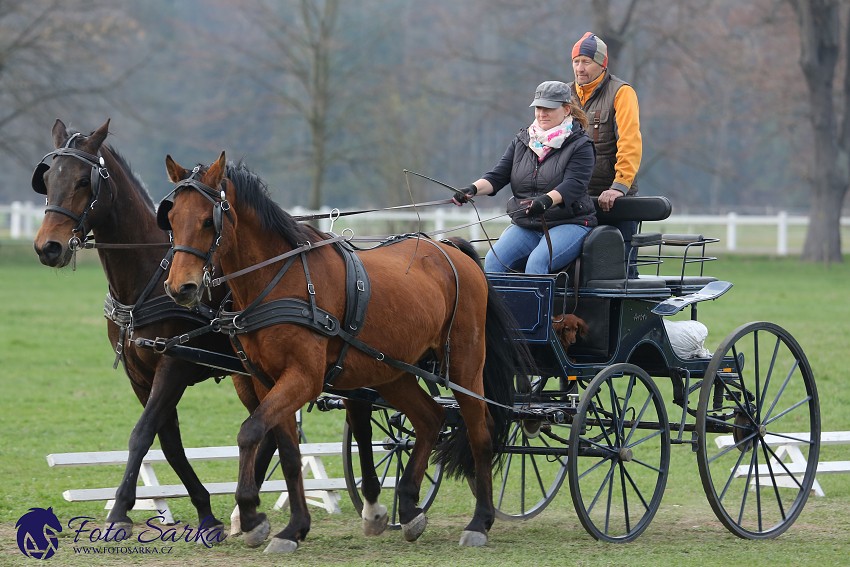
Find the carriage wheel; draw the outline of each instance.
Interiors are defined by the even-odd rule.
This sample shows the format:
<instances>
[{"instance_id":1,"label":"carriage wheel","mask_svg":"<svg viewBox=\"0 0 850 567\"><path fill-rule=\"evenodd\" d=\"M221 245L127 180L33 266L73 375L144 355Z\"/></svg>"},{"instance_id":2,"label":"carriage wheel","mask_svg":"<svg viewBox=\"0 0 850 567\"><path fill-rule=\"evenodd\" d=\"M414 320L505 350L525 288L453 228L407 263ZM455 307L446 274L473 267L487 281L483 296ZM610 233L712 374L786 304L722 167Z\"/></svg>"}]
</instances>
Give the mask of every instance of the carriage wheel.
<instances>
[{"instance_id":1,"label":"carriage wheel","mask_svg":"<svg viewBox=\"0 0 850 567\"><path fill-rule=\"evenodd\" d=\"M538 515L555 497L566 475L566 449L570 430L568 426L555 424L536 419L523 419L512 422L506 444L502 451L501 467L495 472L493 485L496 516L504 520L526 520Z\"/></svg>"},{"instance_id":2,"label":"carriage wheel","mask_svg":"<svg viewBox=\"0 0 850 567\"><path fill-rule=\"evenodd\" d=\"M708 365L701 389L696 423L699 471L707 498L718 519L735 535L749 539L773 538L784 532L799 516L812 488L818 462L821 428L818 397L811 368L799 344L782 328L772 323L754 322L739 327L722 342ZM799 447L800 454L792 447L797 464L784 462L789 458L775 443L783 438L808 441Z\"/></svg>"},{"instance_id":3,"label":"carriage wheel","mask_svg":"<svg viewBox=\"0 0 850 567\"><path fill-rule=\"evenodd\" d=\"M375 406L371 418L376 473L383 487L382 494L393 494L392 504L388 505L389 527L393 529L400 529L398 502L395 487L406 467L411 454L415 436L407 418L402 413ZM343 432L342 458L347 490L358 515L362 514L363 502L360 490L360 463L357 453L352 449L358 446L346 421ZM427 511L436 497L442 478L442 464L429 464L420 489L420 500L419 504L423 511Z\"/></svg>"},{"instance_id":4,"label":"carriage wheel","mask_svg":"<svg viewBox=\"0 0 850 567\"><path fill-rule=\"evenodd\" d=\"M670 449L670 434L665 406L656 385L646 372L634 365L621 363L607 367L596 375L583 394L572 426L568 458L570 490L575 509L583 526L594 538L610 542L626 542L634 540L646 529L660 505L669 471Z\"/></svg>"}]
</instances>

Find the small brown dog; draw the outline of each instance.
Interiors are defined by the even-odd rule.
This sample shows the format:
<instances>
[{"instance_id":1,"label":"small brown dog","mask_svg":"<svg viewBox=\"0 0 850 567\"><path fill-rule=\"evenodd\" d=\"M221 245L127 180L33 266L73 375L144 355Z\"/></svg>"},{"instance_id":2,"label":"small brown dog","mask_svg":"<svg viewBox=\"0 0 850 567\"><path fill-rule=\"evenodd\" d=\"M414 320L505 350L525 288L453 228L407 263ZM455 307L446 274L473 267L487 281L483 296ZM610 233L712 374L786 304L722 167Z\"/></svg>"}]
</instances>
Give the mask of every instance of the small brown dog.
<instances>
[{"instance_id":1,"label":"small brown dog","mask_svg":"<svg viewBox=\"0 0 850 567\"><path fill-rule=\"evenodd\" d=\"M589 329L585 321L577 316L572 314L567 314L553 320L552 325L553 329L559 338L565 350L575 343L577 339L586 336Z\"/></svg>"}]
</instances>

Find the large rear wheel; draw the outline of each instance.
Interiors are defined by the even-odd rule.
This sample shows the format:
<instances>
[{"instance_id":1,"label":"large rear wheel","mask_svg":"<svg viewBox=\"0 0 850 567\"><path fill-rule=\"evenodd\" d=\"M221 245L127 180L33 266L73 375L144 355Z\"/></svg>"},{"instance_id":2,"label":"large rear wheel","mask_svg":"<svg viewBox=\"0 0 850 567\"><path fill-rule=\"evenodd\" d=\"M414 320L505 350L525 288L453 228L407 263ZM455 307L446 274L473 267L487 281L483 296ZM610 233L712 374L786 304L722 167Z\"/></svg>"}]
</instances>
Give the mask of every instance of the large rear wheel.
<instances>
[{"instance_id":1,"label":"large rear wheel","mask_svg":"<svg viewBox=\"0 0 850 567\"><path fill-rule=\"evenodd\" d=\"M701 390L696 422L699 472L707 498L718 519L735 535L749 539L763 539L775 537L787 530L800 514L813 486L818 462L821 428L818 397L811 368L800 346L787 331L772 323L754 322L739 327L721 343L707 367Z\"/></svg>"},{"instance_id":2,"label":"large rear wheel","mask_svg":"<svg viewBox=\"0 0 850 567\"><path fill-rule=\"evenodd\" d=\"M607 367L596 375L584 392L572 425L568 458L569 482L573 502L581 524L596 539L611 542L626 542L634 540L646 529L660 506L669 471L670 449L670 434L665 406L655 383L645 371L631 364L620 363Z\"/></svg>"}]
</instances>

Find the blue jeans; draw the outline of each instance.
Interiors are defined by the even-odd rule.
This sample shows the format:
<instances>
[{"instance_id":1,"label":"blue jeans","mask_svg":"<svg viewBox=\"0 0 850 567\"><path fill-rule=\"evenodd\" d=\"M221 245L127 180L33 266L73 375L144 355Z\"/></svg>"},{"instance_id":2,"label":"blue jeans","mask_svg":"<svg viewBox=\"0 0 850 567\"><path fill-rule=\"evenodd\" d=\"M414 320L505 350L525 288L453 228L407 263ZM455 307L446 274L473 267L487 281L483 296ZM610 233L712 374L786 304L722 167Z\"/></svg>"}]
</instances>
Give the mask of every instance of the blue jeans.
<instances>
[{"instance_id":1,"label":"blue jeans","mask_svg":"<svg viewBox=\"0 0 850 567\"><path fill-rule=\"evenodd\" d=\"M542 231L527 229L511 223L485 257L484 266L485 272L507 272L511 269L521 271L525 263L525 273L545 274L559 271L567 266L580 255L584 238L592 228L574 224L564 224L549 228L549 232L552 248L551 269L549 251L546 239Z\"/></svg>"}]
</instances>

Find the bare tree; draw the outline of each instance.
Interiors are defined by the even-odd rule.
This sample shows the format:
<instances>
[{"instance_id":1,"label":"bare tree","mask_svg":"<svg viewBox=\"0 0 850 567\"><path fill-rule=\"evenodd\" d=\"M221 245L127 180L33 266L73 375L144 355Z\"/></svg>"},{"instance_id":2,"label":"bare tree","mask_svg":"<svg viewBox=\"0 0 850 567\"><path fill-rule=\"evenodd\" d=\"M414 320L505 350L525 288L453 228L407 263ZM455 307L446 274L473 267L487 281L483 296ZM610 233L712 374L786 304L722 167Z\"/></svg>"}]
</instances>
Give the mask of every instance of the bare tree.
<instances>
[{"instance_id":1,"label":"bare tree","mask_svg":"<svg viewBox=\"0 0 850 567\"><path fill-rule=\"evenodd\" d=\"M92 100L102 106L106 101L114 107L116 101L111 98L115 88L132 72L133 66L111 66L103 54L123 43L137 30L133 20L125 16L122 9L100 0L0 0L0 154L29 165L33 163L33 148L43 146L48 126L60 112L70 112L92 107Z\"/></svg>"},{"instance_id":2,"label":"bare tree","mask_svg":"<svg viewBox=\"0 0 850 567\"><path fill-rule=\"evenodd\" d=\"M850 45L850 23L843 0L790 0L797 14L801 41L800 64L809 94L810 118L814 134L814 169L812 176L809 223L802 255L803 260L825 262L841 262L840 218L844 199L850 182L850 57L846 54ZM842 41L845 49L843 73L838 73ZM843 75L843 83L838 81Z\"/></svg>"}]
</instances>

